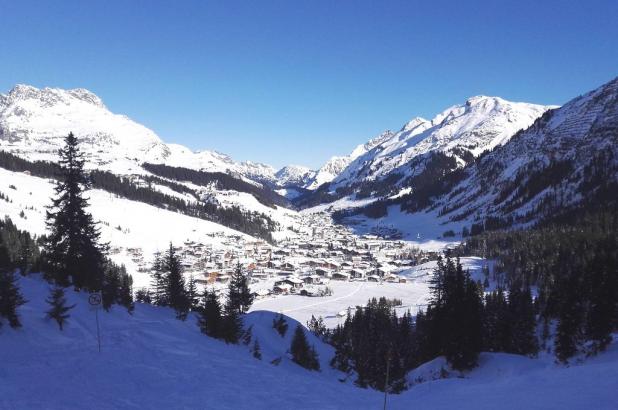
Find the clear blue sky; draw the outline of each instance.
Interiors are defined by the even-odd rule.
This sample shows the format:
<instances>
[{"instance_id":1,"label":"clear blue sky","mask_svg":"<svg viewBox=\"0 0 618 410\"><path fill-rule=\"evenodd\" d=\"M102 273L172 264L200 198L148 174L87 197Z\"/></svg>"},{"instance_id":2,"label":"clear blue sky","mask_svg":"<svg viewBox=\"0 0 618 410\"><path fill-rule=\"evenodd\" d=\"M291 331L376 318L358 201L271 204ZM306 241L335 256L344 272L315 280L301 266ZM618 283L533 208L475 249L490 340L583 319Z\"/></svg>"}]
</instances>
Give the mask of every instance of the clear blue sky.
<instances>
[{"instance_id":1,"label":"clear blue sky","mask_svg":"<svg viewBox=\"0 0 618 410\"><path fill-rule=\"evenodd\" d=\"M214 149L231 155L238 160L252 159L277 166L292 163L318 167L333 154L346 154L356 145L386 129L396 129L413 116L428 117L475 94L498 95L511 100L551 104L560 104L618 76L618 1L497 1L294 1L290 0L272 1L50 1L0 0L0 92L6 92L17 83L68 88L85 87L98 94L112 111L126 114L156 131L165 141L181 143L195 149Z\"/></svg>"}]
</instances>

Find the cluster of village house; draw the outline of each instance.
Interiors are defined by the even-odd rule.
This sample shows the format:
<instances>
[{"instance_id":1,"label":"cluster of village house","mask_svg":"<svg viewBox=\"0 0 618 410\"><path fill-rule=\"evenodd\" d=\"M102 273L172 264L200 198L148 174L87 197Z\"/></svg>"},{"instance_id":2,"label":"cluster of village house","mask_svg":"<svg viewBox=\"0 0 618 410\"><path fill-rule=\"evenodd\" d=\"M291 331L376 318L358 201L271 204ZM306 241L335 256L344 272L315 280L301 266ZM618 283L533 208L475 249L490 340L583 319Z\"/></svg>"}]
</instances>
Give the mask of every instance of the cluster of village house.
<instances>
[{"instance_id":1,"label":"cluster of village house","mask_svg":"<svg viewBox=\"0 0 618 410\"><path fill-rule=\"evenodd\" d=\"M239 236L221 236L220 247L187 240L179 248L186 275L192 275L197 283L205 286L224 287L239 266L254 284L268 283L271 287L255 286L257 297L294 293L309 296L320 296L328 292L326 285L331 281L357 281L406 283L406 278L397 273L407 268L426 261L433 256L422 252L403 241L381 239L373 235L355 236L344 227L331 224L329 218L322 214L308 214L300 218L298 231L302 233L283 240L273 245L261 240L248 240ZM151 268L145 262L140 249L132 248L126 250L143 272Z\"/></svg>"}]
</instances>

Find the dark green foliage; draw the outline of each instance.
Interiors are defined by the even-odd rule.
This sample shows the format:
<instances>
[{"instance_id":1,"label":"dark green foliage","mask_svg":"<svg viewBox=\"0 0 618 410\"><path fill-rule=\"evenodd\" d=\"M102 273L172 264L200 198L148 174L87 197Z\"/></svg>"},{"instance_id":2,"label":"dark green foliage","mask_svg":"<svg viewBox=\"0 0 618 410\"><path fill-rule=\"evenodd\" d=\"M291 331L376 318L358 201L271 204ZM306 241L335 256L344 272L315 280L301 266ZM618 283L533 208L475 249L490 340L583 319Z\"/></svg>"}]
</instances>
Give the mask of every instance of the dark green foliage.
<instances>
[{"instance_id":1,"label":"dark green foliage","mask_svg":"<svg viewBox=\"0 0 618 410\"><path fill-rule=\"evenodd\" d=\"M235 307L229 305L229 299L225 306L224 313L221 323L221 335L223 340L227 343L236 344L238 343L243 332L241 315Z\"/></svg>"},{"instance_id":2,"label":"dark green foliage","mask_svg":"<svg viewBox=\"0 0 618 410\"><path fill-rule=\"evenodd\" d=\"M65 139L65 146L59 150L60 162L60 176L55 188L55 197L47 214L47 224L51 232L46 242L44 251L46 273L51 274L54 281L61 286L74 285L76 289L85 289L89 291L98 291L102 290L106 247L99 243L99 231L91 215L85 210L88 206L88 200L84 198L84 191L90 188L90 182L84 170L84 158L79 148L77 139L71 132Z\"/></svg>"},{"instance_id":3,"label":"dark green foliage","mask_svg":"<svg viewBox=\"0 0 618 410\"><path fill-rule=\"evenodd\" d=\"M252 356L260 361L262 358L261 350L258 339L255 339L252 349Z\"/></svg>"},{"instance_id":4,"label":"dark green foliage","mask_svg":"<svg viewBox=\"0 0 618 410\"><path fill-rule=\"evenodd\" d=\"M298 325L295 330L290 349L293 361L303 367L310 370L319 370L320 368L317 353L312 345L311 347L308 342L302 326Z\"/></svg>"},{"instance_id":5,"label":"dark green foliage","mask_svg":"<svg viewBox=\"0 0 618 410\"><path fill-rule=\"evenodd\" d=\"M165 178L181 181L187 181L200 186L208 186L215 185L218 190L230 190L252 194L261 203L272 208L276 205L283 206L287 206L287 200L273 191L247 182L224 173L218 172L208 172L179 167L174 167L161 164L155 164L145 163L141 165L148 171Z\"/></svg>"},{"instance_id":6,"label":"dark green foliage","mask_svg":"<svg viewBox=\"0 0 618 410\"><path fill-rule=\"evenodd\" d=\"M119 292L118 299L118 304L127 308L128 312L132 313L134 309L133 288L133 277L125 272L121 276ZM122 266L123 271L125 266Z\"/></svg>"},{"instance_id":7,"label":"dark green foliage","mask_svg":"<svg viewBox=\"0 0 618 410\"><path fill-rule=\"evenodd\" d=\"M228 301L226 309L233 309L239 314L243 314L247 312L253 302L253 296L249 288L248 277L242 273L241 265L238 265L233 273L228 286Z\"/></svg>"},{"instance_id":8,"label":"dark green foliage","mask_svg":"<svg viewBox=\"0 0 618 410\"><path fill-rule=\"evenodd\" d=\"M152 296L150 290L146 288L142 288L137 290L135 296L135 300L140 303L151 304L153 303L152 298Z\"/></svg>"},{"instance_id":9,"label":"dark green foliage","mask_svg":"<svg viewBox=\"0 0 618 410\"><path fill-rule=\"evenodd\" d=\"M76 306L75 304L67 306L67 302L65 296L65 291L63 287L57 286L50 290L50 297L45 301L50 305L50 309L46 313L47 317L56 321L61 331L63 330L63 326L70 316L68 312Z\"/></svg>"},{"instance_id":10,"label":"dark green foliage","mask_svg":"<svg viewBox=\"0 0 618 410\"><path fill-rule=\"evenodd\" d=\"M188 282L187 287L187 295L189 302L190 310L195 311L199 309L199 299L198 295L197 286L193 275L191 275Z\"/></svg>"},{"instance_id":11,"label":"dark green foliage","mask_svg":"<svg viewBox=\"0 0 618 410\"><path fill-rule=\"evenodd\" d=\"M471 280L468 274L464 273L459 261L455 262L448 256L445 262L439 259L432 283L433 296L431 302L432 310L426 319L432 322L432 331L437 332L433 337L438 343L436 347L438 353L443 354L454 369L461 370L469 369L475 366L482 343L482 331L481 316L483 307L479 290L475 282Z\"/></svg>"},{"instance_id":12,"label":"dark green foliage","mask_svg":"<svg viewBox=\"0 0 618 410\"><path fill-rule=\"evenodd\" d=\"M365 307L357 307L353 314L349 315L343 325L335 328L329 338L335 349L335 355L331 362L332 366L346 373L356 372L356 384L362 387L370 387L384 391L387 367L389 368L389 381L388 390L392 392L400 392L405 386L405 376L406 372L419 364L413 324L409 313L398 319L386 298L374 299L369 300Z\"/></svg>"},{"instance_id":13,"label":"dark green foliage","mask_svg":"<svg viewBox=\"0 0 618 410\"><path fill-rule=\"evenodd\" d=\"M515 231L493 231L469 238L460 250L461 254L484 255L489 258L498 260L493 271L502 273L500 277L503 283L534 285L540 290L535 306L544 325L544 341L549 335L549 320L558 319L556 343L556 354L561 361L566 361L585 345L591 346L588 353L594 353L604 349L611 340L611 334L617 327L616 311L618 307L618 220L618 213L609 209L591 213L585 213L530 229ZM522 298L527 300L520 303L518 316L528 318L519 324L528 330L532 321L526 286L518 286L523 292ZM531 344L520 341L519 346L529 345L521 350L500 346L501 350L517 352L528 354L535 351ZM532 342L529 330L527 339ZM513 300L518 294L513 292Z\"/></svg>"},{"instance_id":14,"label":"dark green foliage","mask_svg":"<svg viewBox=\"0 0 618 410\"><path fill-rule=\"evenodd\" d=\"M307 323L307 328L319 338L324 339L328 333L328 331L321 315L316 319L313 314L311 318Z\"/></svg>"},{"instance_id":15,"label":"dark green foliage","mask_svg":"<svg viewBox=\"0 0 618 410\"><path fill-rule=\"evenodd\" d=\"M168 250L163 258L161 268L165 279L167 304L176 311L177 318L181 320L185 320L187 316L190 306L190 302L188 297L180 260L171 242Z\"/></svg>"},{"instance_id":16,"label":"dark green foliage","mask_svg":"<svg viewBox=\"0 0 618 410\"><path fill-rule=\"evenodd\" d=\"M27 232L18 230L17 228L9 218L0 221L0 246L4 247L8 255L9 262L9 266L19 269L22 275L26 275L31 271L40 269L40 253L36 238L34 238Z\"/></svg>"},{"instance_id":17,"label":"dark green foliage","mask_svg":"<svg viewBox=\"0 0 618 410\"><path fill-rule=\"evenodd\" d=\"M284 337L287 331L288 327L288 325L282 314L279 314L276 319L273 319L273 323L272 327L278 332L281 337Z\"/></svg>"},{"instance_id":18,"label":"dark green foliage","mask_svg":"<svg viewBox=\"0 0 618 410\"><path fill-rule=\"evenodd\" d=\"M206 290L204 292L202 306L198 313L198 325L203 333L211 337L217 338L221 338L222 332L222 309L217 296L214 291L210 292Z\"/></svg>"},{"instance_id":19,"label":"dark green foliage","mask_svg":"<svg viewBox=\"0 0 618 410\"><path fill-rule=\"evenodd\" d=\"M15 274L15 269L10 266L10 259L6 248L2 247L0 242L0 318L5 318L13 329L21 327L21 323L17 312L17 308L27 302L22 296L18 286L18 280Z\"/></svg>"},{"instance_id":20,"label":"dark green foliage","mask_svg":"<svg viewBox=\"0 0 618 410\"><path fill-rule=\"evenodd\" d=\"M133 294L132 286L133 280L131 276L126 272L126 268L123 266L118 266L111 263L107 263L105 269L103 277L102 300L103 308L108 312L113 304L118 304L127 308L128 312L132 313L134 309Z\"/></svg>"}]
</instances>

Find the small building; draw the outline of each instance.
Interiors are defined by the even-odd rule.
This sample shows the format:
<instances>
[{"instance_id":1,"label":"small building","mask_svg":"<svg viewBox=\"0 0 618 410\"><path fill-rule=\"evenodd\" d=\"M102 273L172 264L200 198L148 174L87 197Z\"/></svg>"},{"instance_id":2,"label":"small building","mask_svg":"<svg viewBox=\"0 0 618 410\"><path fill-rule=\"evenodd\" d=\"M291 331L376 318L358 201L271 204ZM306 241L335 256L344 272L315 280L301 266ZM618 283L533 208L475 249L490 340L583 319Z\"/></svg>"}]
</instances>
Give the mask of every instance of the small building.
<instances>
[{"instance_id":1,"label":"small building","mask_svg":"<svg viewBox=\"0 0 618 410\"><path fill-rule=\"evenodd\" d=\"M332 276L332 279L335 280L345 281L350 279L350 274L347 272L334 272Z\"/></svg>"}]
</instances>

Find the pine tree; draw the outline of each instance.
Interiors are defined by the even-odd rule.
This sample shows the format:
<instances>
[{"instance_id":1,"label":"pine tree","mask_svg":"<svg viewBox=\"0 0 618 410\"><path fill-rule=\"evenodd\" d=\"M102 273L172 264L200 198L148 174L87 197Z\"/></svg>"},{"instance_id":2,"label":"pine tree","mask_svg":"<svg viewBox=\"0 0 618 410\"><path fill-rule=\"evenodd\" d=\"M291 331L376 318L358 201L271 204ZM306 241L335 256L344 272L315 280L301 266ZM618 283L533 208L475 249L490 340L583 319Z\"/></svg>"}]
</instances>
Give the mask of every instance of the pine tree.
<instances>
[{"instance_id":1,"label":"pine tree","mask_svg":"<svg viewBox=\"0 0 618 410\"><path fill-rule=\"evenodd\" d=\"M555 340L555 353L558 360L565 363L576 354L581 340L582 307L580 301L579 288L579 284L574 274L570 273L568 279L564 280L563 288L564 296L560 308Z\"/></svg>"},{"instance_id":2,"label":"pine tree","mask_svg":"<svg viewBox=\"0 0 618 410\"><path fill-rule=\"evenodd\" d=\"M133 296L133 277L126 272L123 265L122 272L120 278L120 284L118 294L118 304L125 307L130 314L132 314L135 308Z\"/></svg>"},{"instance_id":3,"label":"pine tree","mask_svg":"<svg viewBox=\"0 0 618 410\"><path fill-rule=\"evenodd\" d=\"M290 349L293 361L303 367L310 370L319 370L320 367L316 351L313 346L310 346L307 340L302 326L298 325L295 330Z\"/></svg>"},{"instance_id":4,"label":"pine tree","mask_svg":"<svg viewBox=\"0 0 618 410\"><path fill-rule=\"evenodd\" d=\"M182 271L182 267L180 261L171 242L169 248L162 261L162 272L165 278L165 282L167 286L166 292L166 296L169 306L176 310L177 318L181 320L185 320L189 310L189 300Z\"/></svg>"},{"instance_id":5,"label":"pine tree","mask_svg":"<svg viewBox=\"0 0 618 410\"><path fill-rule=\"evenodd\" d=\"M259 344L258 339L255 339L252 349L252 353L253 357L259 360L263 359L262 358L261 349Z\"/></svg>"},{"instance_id":6,"label":"pine tree","mask_svg":"<svg viewBox=\"0 0 618 410\"><path fill-rule=\"evenodd\" d=\"M323 339L326 335L327 333L327 329L321 316L317 319L316 319L313 314L311 318L307 323L307 328L318 337Z\"/></svg>"},{"instance_id":7,"label":"pine tree","mask_svg":"<svg viewBox=\"0 0 618 410\"><path fill-rule=\"evenodd\" d=\"M618 270L615 261L612 260L611 255L612 250L616 252L611 243L605 243L597 251L597 255L590 269L587 273L590 291L589 299L590 301L587 311L585 327L586 335L592 342L590 354L595 354L604 350L612 342L612 333L617 322L618 318Z\"/></svg>"},{"instance_id":8,"label":"pine tree","mask_svg":"<svg viewBox=\"0 0 618 410\"><path fill-rule=\"evenodd\" d=\"M119 294L121 283L121 279L120 268L114 265L109 264L104 271L103 275L102 296L102 302L103 308L107 311L109 311L112 305L116 303L119 299Z\"/></svg>"},{"instance_id":9,"label":"pine tree","mask_svg":"<svg viewBox=\"0 0 618 410\"><path fill-rule=\"evenodd\" d=\"M276 319L273 319L273 323L272 327L278 332L281 337L284 337L287 331L288 327L288 325L285 319L282 314L279 314Z\"/></svg>"},{"instance_id":10,"label":"pine tree","mask_svg":"<svg viewBox=\"0 0 618 410\"><path fill-rule=\"evenodd\" d=\"M75 304L68 306L66 305L67 301L66 301L64 288L57 286L50 290L50 297L46 301L51 307L46 313L48 318L55 320L58 324L62 332L64 324L70 316L68 312L76 306Z\"/></svg>"},{"instance_id":11,"label":"pine tree","mask_svg":"<svg viewBox=\"0 0 618 410\"><path fill-rule=\"evenodd\" d=\"M142 288L137 290L135 296L135 300L140 303L151 304L152 302L152 298L150 290L146 288Z\"/></svg>"},{"instance_id":12,"label":"pine tree","mask_svg":"<svg viewBox=\"0 0 618 410\"><path fill-rule=\"evenodd\" d=\"M167 290L168 286L166 280L166 278L163 272L163 260L160 252L156 252L154 256L154 260L153 265L151 271L152 303L158 306L168 306L167 294Z\"/></svg>"},{"instance_id":13,"label":"pine tree","mask_svg":"<svg viewBox=\"0 0 618 410\"><path fill-rule=\"evenodd\" d=\"M197 287L196 282L192 274L188 280L187 291L187 295L189 302L190 310L195 311L199 309L199 300Z\"/></svg>"},{"instance_id":14,"label":"pine tree","mask_svg":"<svg viewBox=\"0 0 618 410\"><path fill-rule=\"evenodd\" d=\"M239 314L243 314L247 312L253 302L253 296L249 288L248 279L242 272L241 266L239 264L232 276L228 288L228 309L234 309Z\"/></svg>"},{"instance_id":15,"label":"pine tree","mask_svg":"<svg viewBox=\"0 0 618 410\"><path fill-rule=\"evenodd\" d=\"M65 139L65 146L59 150L61 176L55 188L55 196L47 213L47 224L50 231L45 247L46 268L58 284L62 286L67 286L72 283L76 289L85 289L91 291L100 291L102 287L105 256L108 247L100 244L100 233L91 215L86 210L89 201L83 196L85 190L89 189L90 182L84 170L85 160L79 148L77 139L71 132Z\"/></svg>"},{"instance_id":16,"label":"pine tree","mask_svg":"<svg viewBox=\"0 0 618 410\"><path fill-rule=\"evenodd\" d=\"M213 289L212 293L205 289L203 297L203 304L202 309L199 310L198 325L203 333L215 338L220 338L222 331L221 332L222 310L218 298Z\"/></svg>"},{"instance_id":17,"label":"pine tree","mask_svg":"<svg viewBox=\"0 0 618 410\"><path fill-rule=\"evenodd\" d=\"M234 344L238 343L243 331L242 326L242 321L237 305L231 303L229 297L225 306L224 313L222 320L222 337L225 342Z\"/></svg>"},{"instance_id":18,"label":"pine tree","mask_svg":"<svg viewBox=\"0 0 618 410\"><path fill-rule=\"evenodd\" d=\"M8 320L10 327L17 328L21 327L21 323L17 312L17 308L27 302L26 301L21 294L17 282L18 280L15 274L15 270L11 267L8 252L0 242L0 317L3 317Z\"/></svg>"},{"instance_id":19,"label":"pine tree","mask_svg":"<svg viewBox=\"0 0 618 410\"><path fill-rule=\"evenodd\" d=\"M19 263L20 273L24 276L30 273L30 271L32 264L32 257L31 253L32 253L30 246L30 241L25 240L19 250Z\"/></svg>"},{"instance_id":20,"label":"pine tree","mask_svg":"<svg viewBox=\"0 0 618 410\"><path fill-rule=\"evenodd\" d=\"M511 287L509 294L509 309L511 321L510 324L512 329L510 346L505 351L512 353L526 355L535 355L538 351L538 342L536 336L536 316L532 296L529 288L527 287L522 291L518 285Z\"/></svg>"}]
</instances>

